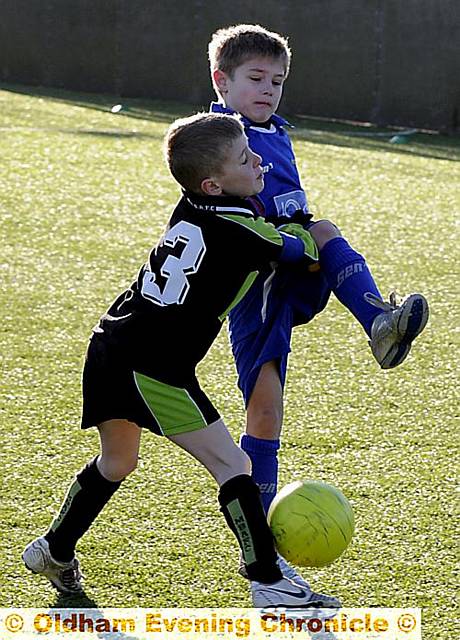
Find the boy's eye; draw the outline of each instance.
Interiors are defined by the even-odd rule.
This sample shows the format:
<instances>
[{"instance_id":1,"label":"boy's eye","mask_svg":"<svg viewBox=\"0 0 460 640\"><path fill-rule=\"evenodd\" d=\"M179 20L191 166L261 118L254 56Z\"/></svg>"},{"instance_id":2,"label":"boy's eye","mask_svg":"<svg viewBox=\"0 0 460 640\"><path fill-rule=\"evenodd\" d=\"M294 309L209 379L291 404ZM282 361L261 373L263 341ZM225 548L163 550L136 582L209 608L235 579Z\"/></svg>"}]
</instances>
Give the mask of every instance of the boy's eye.
<instances>
[{"instance_id":1,"label":"boy's eye","mask_svg":"<svg viewBox=\"0 0 460 640\"><path fill-rule=\"evenodd\" d=\"M244 157L244 158L241 164L243 165L247 164L248 160L248 157L246 153Z\"/></svg>"},{"instance_id":2,"label":"boy's eye","mask_svg":"<svg viewBox=\"0 0 460 640\"><path fill-rule=\"evenodd\" d=\"M273 80L272 83L275 86L281 86L283 83L283 81L277 80ZM250 81L251 80L255 82L259 82L263 79L260 77L250 77Z\"/></svg>"}]
</instances>

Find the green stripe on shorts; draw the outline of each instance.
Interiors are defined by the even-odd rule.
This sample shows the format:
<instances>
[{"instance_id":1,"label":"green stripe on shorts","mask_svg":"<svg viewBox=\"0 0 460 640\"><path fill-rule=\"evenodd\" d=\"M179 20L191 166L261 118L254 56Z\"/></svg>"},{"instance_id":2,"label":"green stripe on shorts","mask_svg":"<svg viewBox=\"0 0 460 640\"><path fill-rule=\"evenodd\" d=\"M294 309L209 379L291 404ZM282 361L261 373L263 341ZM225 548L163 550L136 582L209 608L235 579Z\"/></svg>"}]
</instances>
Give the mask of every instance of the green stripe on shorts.
<instances>
[{"instance_id":1,"label":"green stripe on shorts","mask_svg":"<svg viewBox=\"0 0 460 640\"><path fill-rule=\"evenodd\" d=\"M208 426L206 421L200 410L186 389L172 386L139 373L134 372L135 381L138 389L144 401L157 422L163 434L167 436L180 434L204 428Z\"/></svg>"}]
</instances>

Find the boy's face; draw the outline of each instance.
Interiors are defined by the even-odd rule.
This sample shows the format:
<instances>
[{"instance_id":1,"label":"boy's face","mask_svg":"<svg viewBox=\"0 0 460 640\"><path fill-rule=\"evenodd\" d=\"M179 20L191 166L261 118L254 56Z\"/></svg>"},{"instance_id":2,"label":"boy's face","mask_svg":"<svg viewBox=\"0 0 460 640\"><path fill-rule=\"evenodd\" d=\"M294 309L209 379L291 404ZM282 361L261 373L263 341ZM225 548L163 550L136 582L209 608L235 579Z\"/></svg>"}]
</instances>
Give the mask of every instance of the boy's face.
<instances>
[{"instance_id":1,"label":"boy's face","mask_svg":"<svg viewBox=\"0 0 460 640\"><path fill-rule=\"evenodd\" d=\"M245 116L254 122L261 123L266 122L277 110L282 94L283 85L285 78L285 68L281 59L266 57L255 57L245 62L236 69L232 77L219 70L214 71L214 80L225 102L225 106Z\"/></svg>"},{"instance_id":2,"label":"boy's face","mask_svg":"<svg viewBox=\"0 0 460 640\"><path fill-rule=\"evenodd\" d=\"M255 195L261 192L264 186L263 173L260 165L262 158L251 150L248 145L247 135L243 134L231 144L227 153L226 159L221 168L219 175L211 177L203 181L202 186L202 190L208 195L222 196L229 195L244 197Z\"/></svg>"}]
</instances>

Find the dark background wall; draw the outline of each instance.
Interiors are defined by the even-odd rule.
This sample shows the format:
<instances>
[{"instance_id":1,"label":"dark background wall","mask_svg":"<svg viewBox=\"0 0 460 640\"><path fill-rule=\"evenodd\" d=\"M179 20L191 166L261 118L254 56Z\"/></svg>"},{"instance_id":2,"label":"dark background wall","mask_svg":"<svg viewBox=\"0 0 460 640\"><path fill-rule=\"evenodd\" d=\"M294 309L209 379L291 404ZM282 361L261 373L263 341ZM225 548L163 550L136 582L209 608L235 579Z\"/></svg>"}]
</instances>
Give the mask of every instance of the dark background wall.
<instances>
[{"instance_id":1,"label":"dark background wall","mask_svg":"<svg viewBox=\"0 0 460 640\"><path fill-rule=\"evenodd\" d=\"M213 96L210 85L206 49L211 34L217 27L244 22L256 22L288 36L294 53L292 70L282 105L283 112L449 131L457 130L460 87L460 0L263 0L83 0L0 0L0 80L4 82L51 86L93 92L106 92L124 96L141 96L206 105Z\"/></svg>"}]
</instances>

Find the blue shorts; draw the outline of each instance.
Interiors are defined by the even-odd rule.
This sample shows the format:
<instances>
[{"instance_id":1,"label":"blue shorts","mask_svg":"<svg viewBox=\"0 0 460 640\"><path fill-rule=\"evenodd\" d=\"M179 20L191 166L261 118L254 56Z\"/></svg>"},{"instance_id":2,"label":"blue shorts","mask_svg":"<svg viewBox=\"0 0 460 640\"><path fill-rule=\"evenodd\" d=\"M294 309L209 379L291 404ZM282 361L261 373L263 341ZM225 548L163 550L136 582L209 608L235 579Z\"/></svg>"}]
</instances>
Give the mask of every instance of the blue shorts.
<instances>
[{"instance_id":1,"label":"blue shorts","mask_svg":"<svg viewBox=\"0 0 460 640\"><path fill-rule=\"evenodd\" d=\"M293 326L305 324L326 307L331 291L329 285L321 271L312 273L297 265L279 265L272 269L260 274L244 298L230 313L229 324L230 339L238 373L238 385L243 394L247 406L262 365L267 362L276 361L278 366L281 384L285 384L287 364Z\"/></svg>"}]
</instances>

